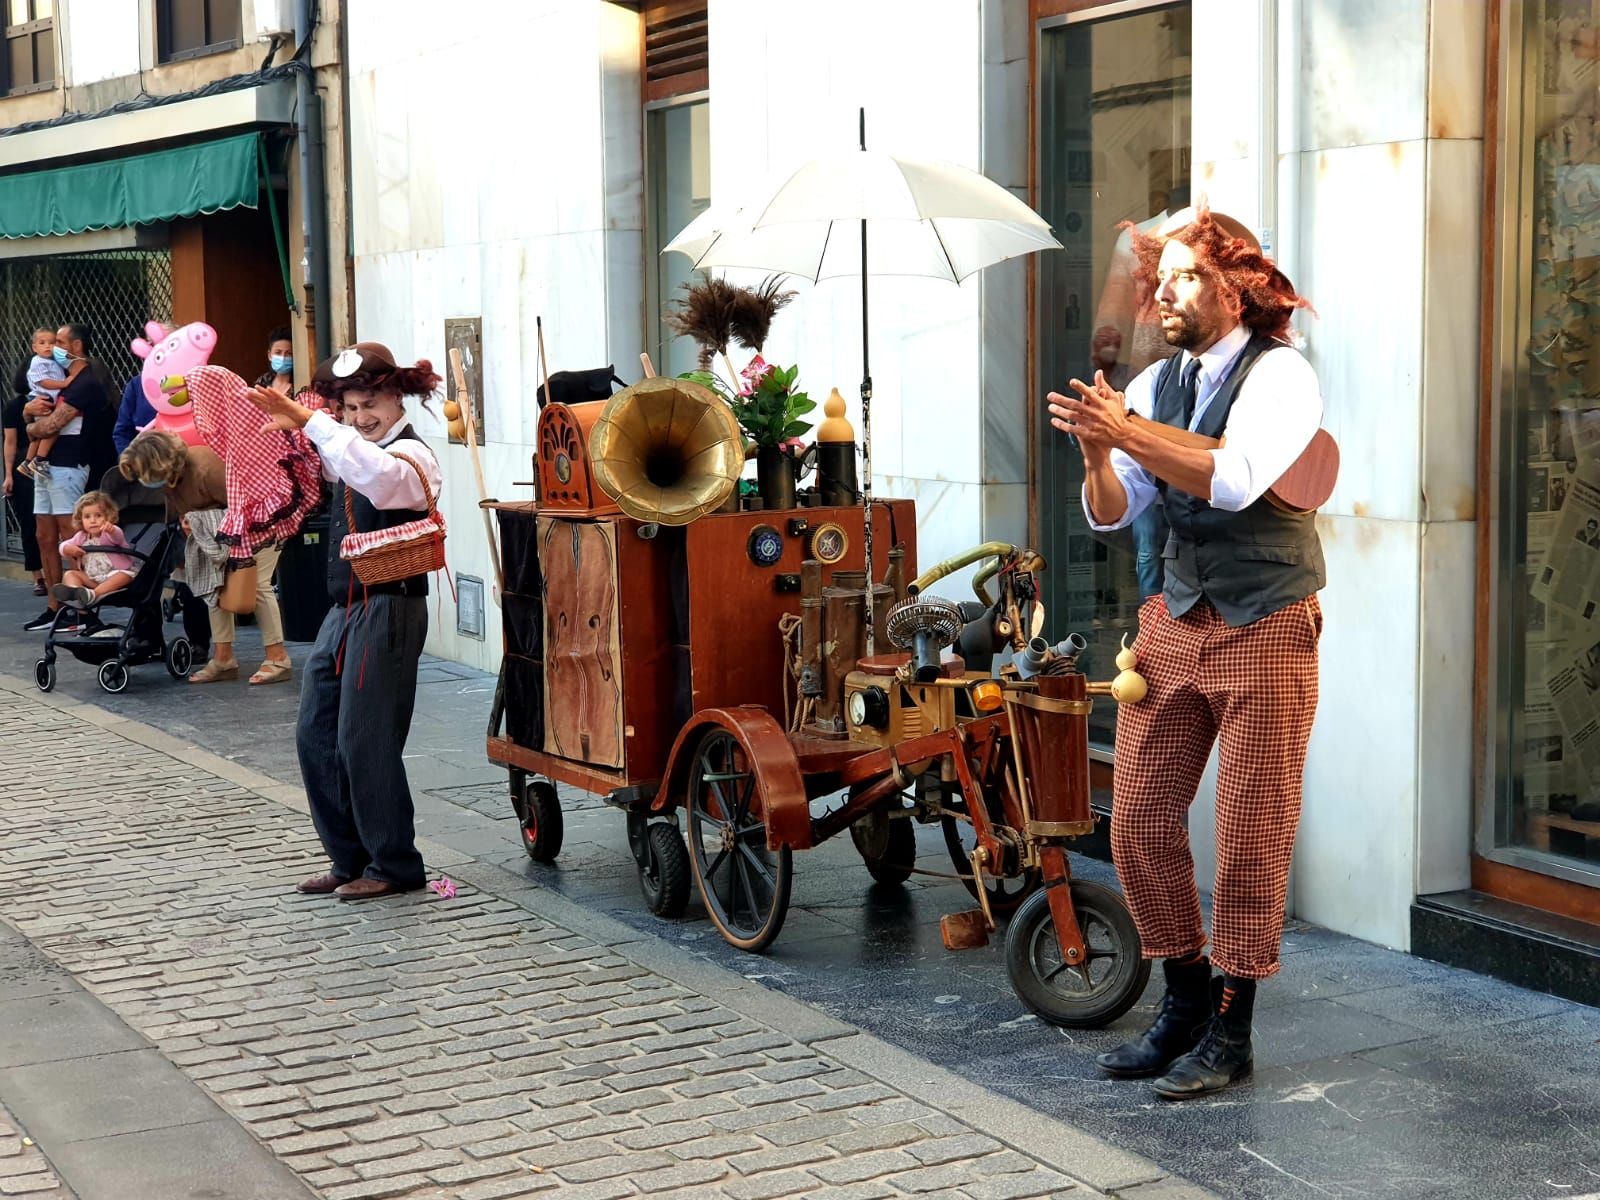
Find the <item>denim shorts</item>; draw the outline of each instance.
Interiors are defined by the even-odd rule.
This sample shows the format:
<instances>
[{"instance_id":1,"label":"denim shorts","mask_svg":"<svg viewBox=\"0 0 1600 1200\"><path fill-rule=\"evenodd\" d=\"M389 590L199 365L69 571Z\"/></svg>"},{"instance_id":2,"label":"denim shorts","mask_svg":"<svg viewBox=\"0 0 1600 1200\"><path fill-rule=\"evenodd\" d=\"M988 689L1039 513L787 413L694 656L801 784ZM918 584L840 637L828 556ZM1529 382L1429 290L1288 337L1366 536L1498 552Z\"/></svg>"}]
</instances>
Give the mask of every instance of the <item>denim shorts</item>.
<instances>
[{"instance_id":1,"label":"denim shorts","mask_svg":"<svg viewBox=\"0 0 1600 1200\"><path fill-rule=\"evenodd\" d=\"M64 466L53 466L48 476L36 476L34 480L34 515L70 516L86 488L89 470L87 466L72 467Z\"/></svg>"}]
</instances>

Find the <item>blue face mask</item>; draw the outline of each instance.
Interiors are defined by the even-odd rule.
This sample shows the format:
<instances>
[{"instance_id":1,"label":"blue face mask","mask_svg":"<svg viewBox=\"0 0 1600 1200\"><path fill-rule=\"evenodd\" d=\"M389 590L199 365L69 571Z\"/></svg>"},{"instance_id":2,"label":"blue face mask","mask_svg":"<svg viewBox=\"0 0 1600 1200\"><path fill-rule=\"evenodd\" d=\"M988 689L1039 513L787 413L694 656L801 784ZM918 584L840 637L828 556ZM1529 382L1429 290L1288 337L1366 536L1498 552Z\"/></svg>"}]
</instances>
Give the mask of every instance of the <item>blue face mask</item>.
<instances>
[{"instance_id":1,"label":"blue face mask","mask_svg":"<svg viewBox=\"0 0 1600 1200\"><path fill-rule=\"evenodd\" d=\"M165 490L168 486L168 481L163 480L157 481L143 481L143 486L152 490Z\"/></svg>"},{"instance_id":2,"label":"blue face mask","mask_svg":"<svg viewBox=\"0 0 1600 1200\"><path fill-rule=\"evenodd\" d=\"M69 352L58 346L52 349L52 356L55 362L62 367L66 367L70 362L72 357Z\"/></svg>"},{"instance_id":3,"label":"blue face mask","mask_svg":"<svg viewBox=\"0 0 1600 1200\"><path fill-rule=\"evenodd\" d=\"M276 374L287 375L292 372L294 360L292 356L270 355L269 360L269 366Z\"/></svg>"}]
</instances>

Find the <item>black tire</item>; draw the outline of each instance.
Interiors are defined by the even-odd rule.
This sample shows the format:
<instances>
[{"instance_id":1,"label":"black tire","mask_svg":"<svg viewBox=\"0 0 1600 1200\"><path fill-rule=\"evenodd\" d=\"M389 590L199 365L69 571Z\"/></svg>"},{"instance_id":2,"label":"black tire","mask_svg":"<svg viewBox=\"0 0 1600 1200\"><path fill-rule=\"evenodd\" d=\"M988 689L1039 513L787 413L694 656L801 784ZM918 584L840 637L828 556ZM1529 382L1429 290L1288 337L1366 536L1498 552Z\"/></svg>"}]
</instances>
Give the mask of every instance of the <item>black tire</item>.
<instances>
[{"instance_id":1,"label":"black tire","mask_svg":"<svg viewBox=\"0 0 1600 1200\"><path fill-rule=\"evenodd\" d=\"M880 811L866 815L851 824L850 831L853 844L861 855L869 873L876 882L892 885L903 885L913 872L917 850L915 831L912 821L905 818L892 818L888 813Z\"/></svg>"},{"instance_id":2,"label":"black tire","mask_svg":"<svg viewBox=\"0 0 1600 1200\"><path fill-rule=\"evenodd\" d=\"M1134 1006L1148 982L1152 964L1140 956L1140 941L1132 919L1120 895L1108 887L1083 880L1069 884L1073 906L1089 954L1081 968L1063 963L1046 892L1039 889L1020 906L1010 922L1005 943L1006 966L1015 992L1029 1010L1051 1024L1072 1028L1099 1028L1111 1022Z\"/></svg>"},{"instance_id":3,"label":"black tire","mask_svg":"<svg viewBox=\"0 0 1600 1200\"><path fill-rule=\"evenodd\" d=\"M536 862L549 863L556 859L560 851L564 834L564 822L556 790L553 784L540 778L526 783L523 789L523 802L520 820L522 843L529 857Z\"/></svg>"},{"instance_id":4,"label":"black tire","mask_svg":"<svg viewBox=\"0 0 1600 1200\"><path fill-rule=\"evenodd\" d=\"M179 636L167 644L164 656L164 663L170 675L179 682L186 680L194 664L193 648L187 637Z\"/></svg>"},{"instance_id":5,"label":"black tire","mask_svg":"<svg viewBox=\"0 0 1600 1200\"><path fill-rule=\"evenodd\" d=\"M675 824L659 821L649 826L646 834L647 864L639 869L640 885L648 908L656 916L668 919L677 919L683 915L688 901L691 877L688 850Z\"/></svg>"},{"instance_id":6,"label":"black tire","mask_svg":"<svg viewBox=\"0 0 1600 1200\"><path fill-rule=\"evenodd\" d=\"M36 661L34 678L37 688L44 693L52 691L56 682L56 670L54 662L44 659Z\"/></svg>"},{"instance_id":7,"label":"black tire","mask_svg":"<svg viewBox=\"0 0 1600 1200\"><path fill-rule=\"evenodd\" d=\"M764 816L753 811L757 792L755 768L747 749L732 731L714 727L698 743L690 769L686 802L689 854L697 889L713 923L728 943L751 952L763 951L779 935L787 912L792 884L792 852L786 845L774 853L767 848Z\"/></svg>"},{"instance_id":8,"label":"black tire","mask_svg":"<svg viewBox=\"0 0 1600 1200\"><path fill-rule=\"evenodd\" d=\"M1020 876L1005 877L984 873L983 884L990 909L997 915L1011 915L1037 888L1041 878L1036 868L1025 868ZM941 826L946 847L953 865L961 877L962 884L974 898L978 899L978 886L972 877L971 850L975 842L974 827L970 821L943 815ZM966 812L964 798L958 795L945 805L961 812Z\"/></svg>"},{"instance_id":9,"label":"black tire","mask_svg":"<svg viewBox=\"0 0 1600 1200\"><path fill-rule=\"evenodd\" d=\"M111 694L119 694L126 690L129 679L129 672L125 664L113 658L100 666L98 677L99 683L103 690Z\"/></svg>"}]
</instances>

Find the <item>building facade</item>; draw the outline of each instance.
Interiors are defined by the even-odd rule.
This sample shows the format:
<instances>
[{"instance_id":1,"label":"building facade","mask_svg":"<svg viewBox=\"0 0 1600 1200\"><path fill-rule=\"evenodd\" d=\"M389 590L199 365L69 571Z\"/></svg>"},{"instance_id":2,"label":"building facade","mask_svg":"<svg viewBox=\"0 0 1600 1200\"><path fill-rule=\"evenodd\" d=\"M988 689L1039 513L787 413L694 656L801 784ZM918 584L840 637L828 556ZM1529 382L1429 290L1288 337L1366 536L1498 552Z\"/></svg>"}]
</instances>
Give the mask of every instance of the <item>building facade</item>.
<instances>
[{"instance_id":1,"label":"building facade","mask_svg":"<svg viewBox=\"0 0 1600 1200\"><path fill-rule=\"evenodd\" d=\"M1123 379L1164 352L1140 314L1117 231L1201 199L1251 225L1316 309L1297 321L1345 461L1338 490L1317 521L1329 561L1321 693L1291 895L1294 914L1344 932L1481 966L1550 921L1600 922L1600 812L1595 811L1597 646L1591 501L1600 520L1592 420L1600 389L1588 351L1597 324L1594 0L939 0L608 3L604 0L462 0L456 20L413 36L430 10L417 0L347 0L353 333L442 364L450 345L469 351L487 495L528 499L542 343L549 370L610 366L631 382L642 350L668 371L689 361L661 321L687 271L660 248L709 203L734 202L769 172L854 143L862 107L872 147L974 167L1029 201L1052 223L1065 249L992 268L961 286L885 279L873 286L874 487L918 501L921 558L929 562L989 538L1034 544L1048 559L1053 636L1085 631L1100 676L1141 595L1137 544L1090 538L1077 498L1082 464L1044 422L1043 393L1099 366ZM427 410L417 420L443 458L458 599L438 593L430 650L493 670L500 659L499 618L468 453ZM806 287L776 322L766 357L798 365L809 391L853 396L861 372L859 292L839 281ZM1202 870L1209 868L1209 775L1191 822ZM1502 966L1518 979L1576 994L1576 984ZM1110 767L1110 713L1097 716L1098 757Z\"/></svg>"},{"instance_id":2,"label":"building facade","mask_svg":"<svg viewBox=\"0 0 1600 1200\"><path fill-rule=\"evenodd\" d=\"M14 367L33 327L78 320L94 330L95 349L120 383L140 368L128 345L150 319L179 324L203 319L219 331L213 361L252 379L266 369L267 336L283 325L293 330L300 381L306 381L319 349L350 340L352 324L347 298L343 98L338 0L13 0L4 12L7 51L0 89L0 362Z\"/></svg>"}]
</instances>

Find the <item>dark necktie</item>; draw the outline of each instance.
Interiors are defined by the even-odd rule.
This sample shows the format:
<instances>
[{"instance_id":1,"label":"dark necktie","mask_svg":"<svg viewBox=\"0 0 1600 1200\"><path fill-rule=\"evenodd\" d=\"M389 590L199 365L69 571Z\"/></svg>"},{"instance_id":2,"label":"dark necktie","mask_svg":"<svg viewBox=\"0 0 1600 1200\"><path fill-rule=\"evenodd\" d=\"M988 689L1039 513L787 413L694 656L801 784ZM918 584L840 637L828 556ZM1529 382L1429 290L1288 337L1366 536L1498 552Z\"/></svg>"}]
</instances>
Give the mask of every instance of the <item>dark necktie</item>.
<instances>
[{"instance_id":1,"label":"dark necktie","mask_svg":"<svg viewBox=\"0 0 1600 1200\"><path fill-rule=\"evenodd\" d=\"M1188 429L1192 423L1197 397L1200 363L1199 359L1193 359L1183 370L1180 380L1180 388L1179 397L1182 417L1181 428Z\"/></svg>"}]
</instances>

